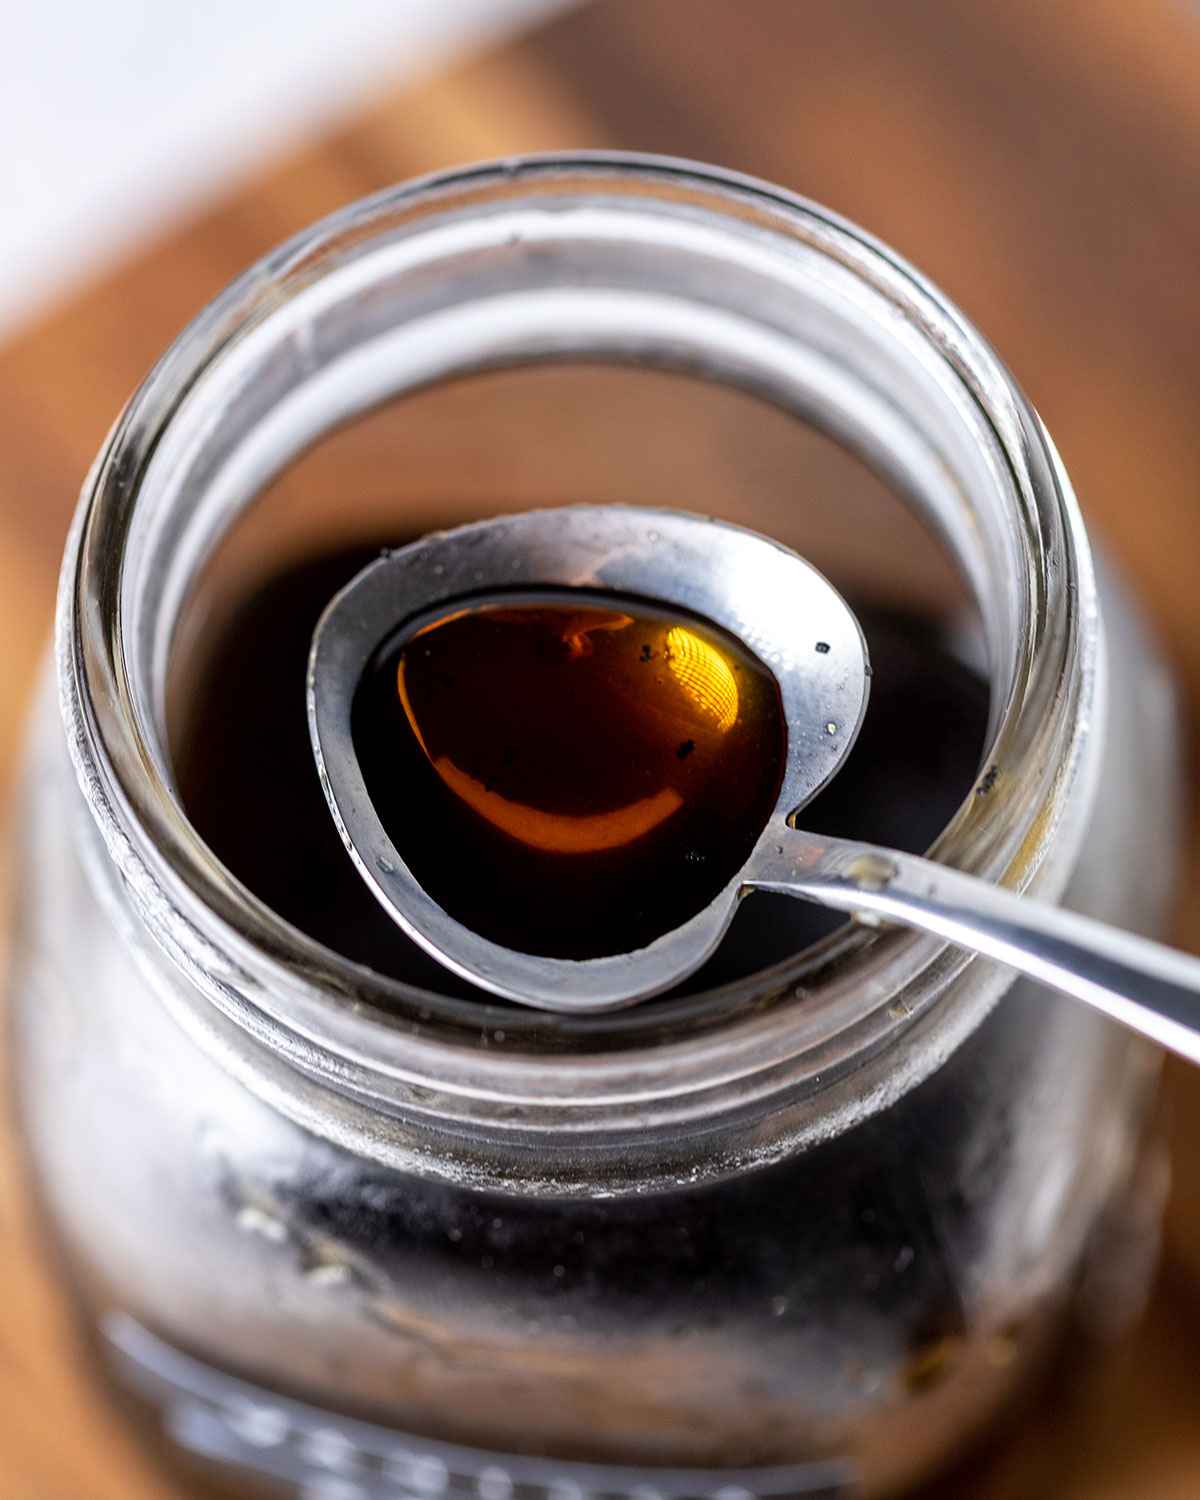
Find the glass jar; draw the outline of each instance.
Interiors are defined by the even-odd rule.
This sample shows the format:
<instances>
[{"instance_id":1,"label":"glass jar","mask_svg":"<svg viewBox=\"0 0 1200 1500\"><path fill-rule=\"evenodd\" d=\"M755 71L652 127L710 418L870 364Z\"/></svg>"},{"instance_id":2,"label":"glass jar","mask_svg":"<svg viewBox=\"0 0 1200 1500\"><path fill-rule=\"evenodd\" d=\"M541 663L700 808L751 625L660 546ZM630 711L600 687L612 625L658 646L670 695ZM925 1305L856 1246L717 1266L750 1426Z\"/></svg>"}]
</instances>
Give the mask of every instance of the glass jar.
<instances>
[{"instance_id":1,"label":"glass jar","mask_svg":"<svg viewBox=\"0 0 1200 1500\"><path fill-rule=\"evenodd\" d=\"M167 724L205 567L253 500L308 446L372 407L481 372L546 365L666 369L748 392L853 450L935 530L957 562L978 611L991 714L976 780L933 847L938 859L1145 932L1160 928L1170 892L1177 786L1171 693L1134 608L1106 571L1099 587L1076 503L1044 428L982 338L920 275L853 226L780 190L714 169L649 158L585 156L500 162L386 192L308 230L244 275L186 330L129 403L87 479L64 565L57 640L58 703L45 691L33 724L18 886L22 894L12 977L21 1119L43 1206L100 1365L206 1484L331 1500L411 1496L711 1496L894 1493L948 1460L1039 1367L1133 1192L1155 1051L1087 1011L919 934L846 925L798 953L717 986L607 1018L556 1017L402 983L350 961L285 921L218 862L182 809ZM398 536L430 521L383 508ZM761 525L750 484L731 513ZM1146 1255L1123 1280L1134 1297Z\"/></svg>"}]
</instances>

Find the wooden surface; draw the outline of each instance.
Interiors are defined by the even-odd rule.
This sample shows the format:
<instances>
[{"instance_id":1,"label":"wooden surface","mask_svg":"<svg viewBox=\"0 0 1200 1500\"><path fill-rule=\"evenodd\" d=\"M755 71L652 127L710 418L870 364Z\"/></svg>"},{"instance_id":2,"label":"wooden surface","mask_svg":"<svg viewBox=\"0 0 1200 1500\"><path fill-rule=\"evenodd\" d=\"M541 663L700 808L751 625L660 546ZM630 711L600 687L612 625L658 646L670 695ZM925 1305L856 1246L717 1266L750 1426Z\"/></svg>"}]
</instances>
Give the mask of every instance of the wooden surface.
<instances>
[{"instance_id":1,"label":"wooden surface","mask_svg":"<svg viewBox=\"0 0 1200 1500\"><path fill-rule=\"evenodd\" d=\"M925 268L988 334L1039 406L1063 452L1090 521L1141 592L1172 654L1189 703L1200 702L1200 7L1188 0L605 0L447 75L370 103L345 129L293 155L0 348L0 785L13 775L22 711L50 619L56 562L80 479L121 402L179 327L245 263L316 216L392 181L463 160L528 149L609 145L699 156L774 178L859 220ZM961 1491L991 1500L1195 1499L1200 1488L1200 1075L1170 1074L1174 1179L1164 1266L1143 1328L1076 1387L1052 1390L988 1472ZM162 1500L169 1493L87 1389L67 1338L61 1305L30 1236L12 1152L0 1156L0 1256L6 1290L0 1324L0 1496L24 1500ZM1177 937L1200 952L1200 841L1193 835Z\"/></svg>"}]
</instances>

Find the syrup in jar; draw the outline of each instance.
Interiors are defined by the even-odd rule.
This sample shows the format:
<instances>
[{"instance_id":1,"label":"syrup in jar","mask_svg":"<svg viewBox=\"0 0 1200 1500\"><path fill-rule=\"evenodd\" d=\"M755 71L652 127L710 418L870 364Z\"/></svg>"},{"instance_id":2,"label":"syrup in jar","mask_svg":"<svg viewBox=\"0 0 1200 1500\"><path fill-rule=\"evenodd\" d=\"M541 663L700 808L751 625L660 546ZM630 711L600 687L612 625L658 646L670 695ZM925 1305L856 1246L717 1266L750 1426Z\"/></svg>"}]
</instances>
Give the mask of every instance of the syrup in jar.
<instances>
[{"instance_id":1,"label":"syrup in jar","mask_svg":"<svg viewBox=\"0 0 1200 1500\"><path fill-rule=\"evenodd\" d=\"M352 735L369 794L389 836L426 892L455 918L486 938L524 952L576 959L639 949L696 914L736 876L778 800L788 740L778 685L769 670L731 635L673 608L609 594L542 591L475 599L411 626L378 653L355 697Z\"/></svg>"},{"instance_id":2,"label":"syrup in jar","mask_svg":"<svg viewBox=\"0 0 1200 1500\"><path fill-rule=\"evenodd\" d=\"M179 721L175 746L177 773L187 812L206 841L232 874L291 924L329 948L385 976L442 994L478 997L480 992L412 942L378 904L354 870L328 812L313 760L305 715L304 678L313 631L328 600L396 537L356 546L338 546L291 563L267 578L231 612L189 681L186 718ZM850 601L864 629L874 670L870 706L853 753L834 779L803 812L804 828L921 853L950 819L973 783L987 726L987 681L949 652L937 622L856 596ZM741 905L721 946L681 988L689 993L738 980L797 953L845 920L839 914L784 896L758 892ZM401 753L407 726L398 720L395 685L382 670L374 682L383 689L393 730L391 767L383 750L371 781L372 796L384 801L389 783L413 841L421 838L420 824L434 825L419 796L405 796L404 778L425 759ZM454 913L465 915L472 873L465 861L455 867Z\"/></svg>"}]
</instances>

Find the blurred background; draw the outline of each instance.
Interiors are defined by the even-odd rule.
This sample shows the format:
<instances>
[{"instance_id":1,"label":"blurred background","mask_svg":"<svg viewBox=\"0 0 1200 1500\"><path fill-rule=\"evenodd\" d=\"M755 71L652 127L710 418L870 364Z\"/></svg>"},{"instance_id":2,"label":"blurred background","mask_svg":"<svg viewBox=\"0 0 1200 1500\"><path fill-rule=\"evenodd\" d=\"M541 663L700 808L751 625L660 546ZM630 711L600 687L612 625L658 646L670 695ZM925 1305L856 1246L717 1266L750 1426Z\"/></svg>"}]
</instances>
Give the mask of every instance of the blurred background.
<instances>
[{"instance_id":1,"label":"blurred background","mask_svg":"<svg viewBox=\"0 0 1200 1500\"><path fill-rule=\"evenodd\" d=\"M564 147L618 147L702 157L776 180L857 220L928 271L993 341L1042 412L1068 464L1092 531L1141 595L1175 665L1189 714L1200 700L1200 7L1192 0L338 0L210 0L204 7L149 0L45 0L7 13L0 63L0 789L12 787L25 705L49 631L57 562L80 481L123 401L170 339L226 281L279 240L342 203L414 174L485 156ZM1141 1330L1080 1383L1052 1391L971 1494L1027 1500L1043 1495L1193 1500L1200 1492L1200 1396L1194 1376L1200 1317L1200 1080L1172 1066L1165 1121L1175 1167L1162 1270ZM7 1306L0 1320L0 1495L33 1500L165 1500L167 1492L87 1390L75 1366L62 1309L31 1234L9 1142L0 1155L0 1253ZM1193 828L1176 939L1200 952L1200 842Z\"/></svg>"}]
</instances>

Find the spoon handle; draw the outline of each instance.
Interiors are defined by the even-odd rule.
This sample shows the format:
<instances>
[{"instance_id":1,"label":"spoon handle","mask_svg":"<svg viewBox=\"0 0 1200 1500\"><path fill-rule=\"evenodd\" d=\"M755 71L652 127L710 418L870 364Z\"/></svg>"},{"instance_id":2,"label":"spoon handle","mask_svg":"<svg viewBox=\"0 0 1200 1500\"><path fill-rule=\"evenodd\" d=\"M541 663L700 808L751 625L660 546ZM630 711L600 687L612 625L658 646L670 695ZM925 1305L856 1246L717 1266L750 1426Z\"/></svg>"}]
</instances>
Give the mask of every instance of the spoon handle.
<instances>
[{"instance_id":1,"label":"spoon handle","mask_svg":"<svg viewBox=\"0 0 1200 1500\"><path fill-rule=\"evenodd\" d=\"M789 893L864 919L896 922L933 933L952 943L995 960L1085 1003L1193 1062L1200 1063L1200 959L1064 909L1021 896L932 861L899 852L795 832L754 878L754 886Z\"/></svg>"}]
</instances>

